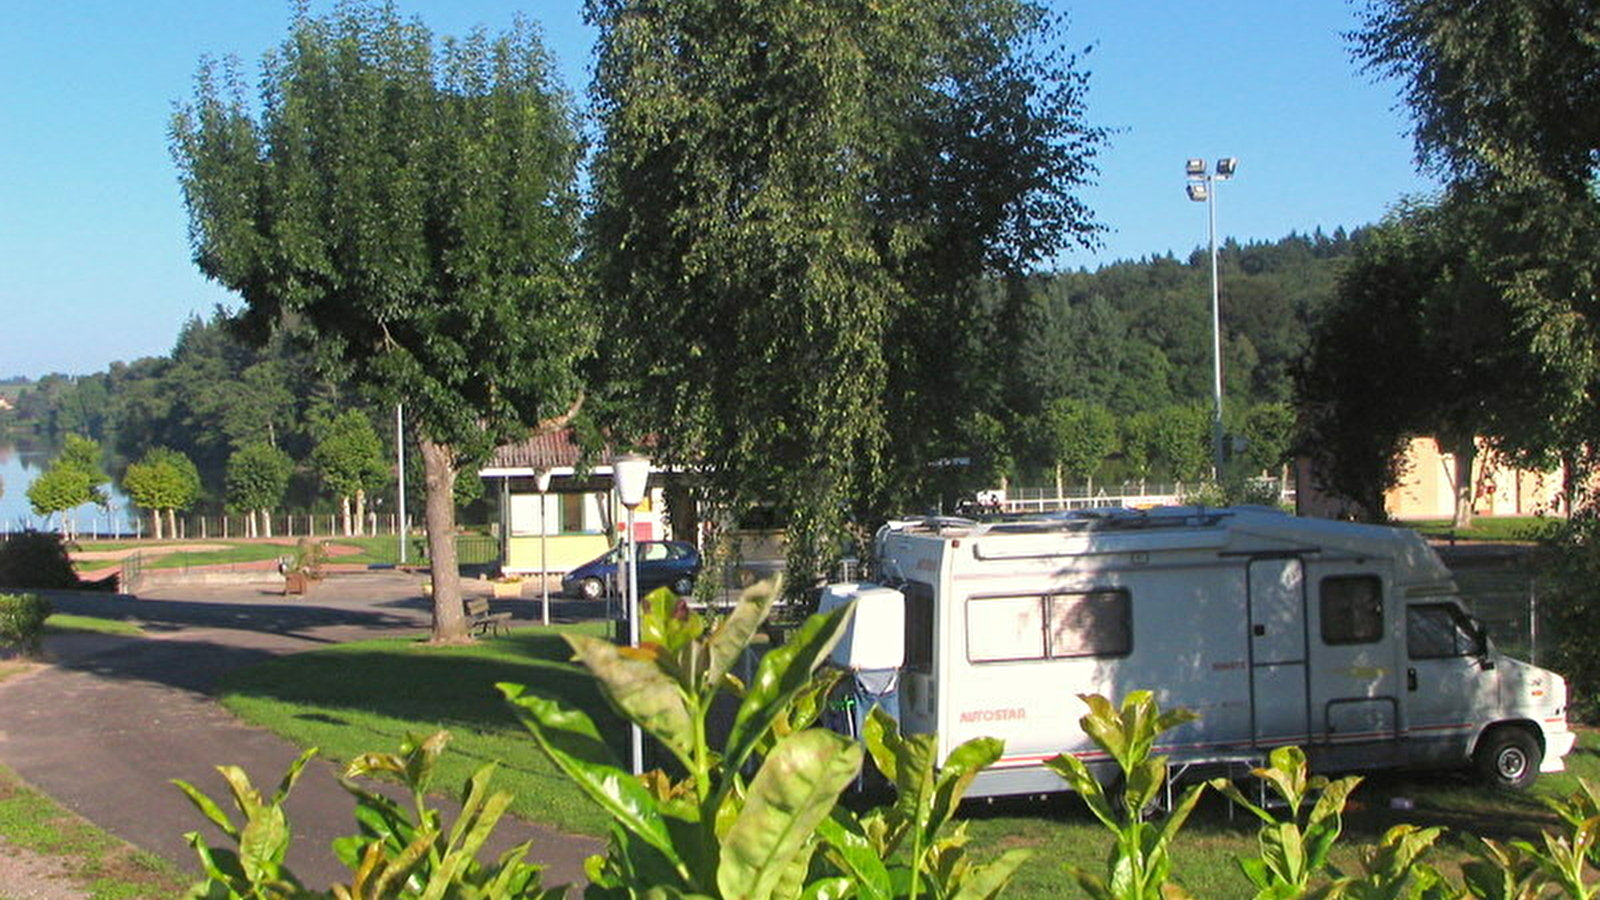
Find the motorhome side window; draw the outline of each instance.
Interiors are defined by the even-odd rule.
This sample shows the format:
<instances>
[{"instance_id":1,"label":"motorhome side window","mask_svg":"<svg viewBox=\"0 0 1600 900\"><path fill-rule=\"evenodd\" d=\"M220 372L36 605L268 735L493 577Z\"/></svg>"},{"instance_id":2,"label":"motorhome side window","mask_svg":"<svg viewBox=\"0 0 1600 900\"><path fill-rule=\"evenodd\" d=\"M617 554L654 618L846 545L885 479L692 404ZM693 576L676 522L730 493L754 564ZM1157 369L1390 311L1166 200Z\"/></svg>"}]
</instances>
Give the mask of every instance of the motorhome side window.
<instances>
[{"instance_id":1,"label":"motorhome side window","mask_svg":"<svg viewBox=\"0 0 1600 900\"><path fill-rule=\"evenodd\" d=\"M1421 604L1407 607L1407 646L1409 656L1414 659L1460 657L1476 655L1483 652L1483 639L1469 617L1456 604Z\"/></svg>"},{"instance_id":2,"label":"motorhome side window","mask_svg":"<svg viewBox=\"0 0 1600 900\"><path fill-rule=\"evenodd\" d=\"M1128 592L1121 590L1102 590L1037 596L970 598L966 604L969 662L991 662L1127 655L1131 650L1131 604Z\"/></svg>"},{"instance_id":3,"label":"motorhome side window","mask_svg":"<svg viewBox=\"0 0 1600 900\"><path fill-rule=\"evenodd\" d=\"M1320 615L1322 639L1327 644L1356 644L1377 642L1383 636L1383 603L1381 581L1377 576L1336 576L1322 579L1320 591Z\"/></svg>"}]
</instances>

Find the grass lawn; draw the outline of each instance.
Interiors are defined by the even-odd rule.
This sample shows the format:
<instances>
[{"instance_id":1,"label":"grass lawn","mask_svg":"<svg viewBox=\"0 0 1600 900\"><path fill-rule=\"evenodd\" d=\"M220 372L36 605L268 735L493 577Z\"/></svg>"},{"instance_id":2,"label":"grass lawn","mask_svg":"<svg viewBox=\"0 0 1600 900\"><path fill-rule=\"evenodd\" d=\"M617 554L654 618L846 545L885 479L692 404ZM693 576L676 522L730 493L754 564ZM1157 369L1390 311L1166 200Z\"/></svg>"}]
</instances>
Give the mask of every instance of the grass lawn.
<instances>
[{"instance_id":1,"label":"grass lawn","mask_svg":"<svg viewBox=\"0 0 1600 900\"><path fill-rule=\"evenodd\" d=\"M518 794L513 809L520 816L580 833L602 834L607 820L557 774L506 709L492 685L499 681L522 682L595 714L621 760L626 732L604 706L585 675L563 664L569 653L559 633L573 627L598 632L597 624L523 629L467 648L432 649L404 639L367 642L300 654L234 673L223 684L224 702L241 716L340 760L368 750L393 750L402 734L448 727L455 736L442 785L453 789L472 767L492 758L503 764L496 782ZM1464 857L1460 833L1531 837L1554 820L1535 798L1575 790L1577 776L1600 779L1600 734L1585 732L1563 775L1542 777L1531 795L1510 795L1479 790L1461 777L1372 775L1354 795L1339 863L1353 867L1358 847L1375 843L1387 828L1402 821L1448 825L1452 832L1429 859L1451 872ZM1074 796L971 802L963 809L976 849L984 857L1015 847L1033 848L1035 855L1005 896L1014 900L1052 900L1084 896L1061 867L1065 861L1098 870L1109 847L1107 836ZM1175 877L1198 897L1249 897L1253 892L1232 860L1257 851L1256 820L1240 812L1230 820L1224 803L1208 797L1177 841ZM1406 798L1414 808L1403 812L1391 809L1392 798Z\"/></svg>"},{"instance_id":2,"label":"grass lawn","mask_svg":"<svg viewBox=\"0 0 1600 900\"><path fill-rule=\"evenodd\" d=\"M1427 537L1442 539L1453 536L1464 541L1531 542L1539 540L1546 531L1563 520L1538 517L1495 517L1479 516L1474 518L1472 527L1465 529L1454 529L1449 519L1398 523L1412 528Z\"/></svg>"},{"instance_id":3,"label":"grass lawn","mask_svg":"<svg viewBox=\"0 0 1600 900\"><path fill-rule=\"evenodd\" d=\"M501 762L495 784L516 793L514 813L576 833L604 834L607 819L547 762L493 685L505 681L523 684L594 714L602 733L612 736L613 749L625 760L627 731L610 714L587 675L567 664L571 652L559 634L570 629L600 634L605 623L585 623L580 625L522 629L466 647L432 648L413 639L389 639L348 644L291 656L228 674L218 688L224 705L244 719L282 734L301 746L317 746L325 756L344 762L363 752L395 751L406 732L427 734L441 727L451 731L453 740L441 763L440 788L453 794L474 768L491 759Z\"/></svg>"},{"instance_id":4,"label":"grass lawn","mask_svg":"<svg viewBox=\"0 0 1600 900\"><path fill-rule=\"evenodd\" d=\"M1359 871L1357 850L1378 843L1386 829L1401 822L1447 826L1450 830L1424 859L1459 880L1459 864L1468 859L1462 835L1468 833L1500 839L1519 837L1536 840L1538 831L1557 822L1538 801L1537 796L1562 796L1576 789L1578 777L1600 778L1600 736L1589 730L1582 735L1579 748L1567 757L1568 773L1542 776L1529 794L1508 794L1482 790L1458 775L1371 774L1355 792L1345 818L1345 830L1333 860L1348 873ZM1065 795L1044 800L1010 800L966 805L974 844L996 853L1015 847L1033 848L1034 855L1005 896L1011 900L1084 897L1062 864L1069 863L1100 872L1109 845L1108 836L1074 796ZM1204 800L1175 842L1173 876L1196 897L1246 898L1255 892L1233 860L1257 852L1256 831L1260 821L1240 811L1230 820L1225 805L1213 794ZM1390 807L1392 798L1409 799L1415 808L1401 812Z\"/></svg>"},{"instance_id":5,"label":"grass lawn","mask_svg":"<svg viewBox=\"0 0 1600 900\"><path fill-rule=\"evenodd\" d=\"M210 538L181 541L82 541L77 545L81 552L141 551L146 569L165 569L269 560L293 554L293 544L260 540ZM393 566L399 563L398 539L393 535L345 537L321 536L315 539L326 544L357 548L360 552L330 558L329 562L375 566ZM465 566L490 564L498 555L498 546L493 539L477 534L461 534L457 542L459 563ZM109 568L120 563L115 559L80 559L74 562L79 571L88 573ZM419 537L412 537L407 552L408 562L426 565L425 544ZM221 549L200 551L165 551L168 547L191 546L197 544L215 546Z\"/></svg>"},{"instance_id":6,"label":"grass lawn","mask_svg":"<svg viewBox=\"0 0 1600 900\"><path fill-rule=\"evenodd\" d=\"M57 613L49 616L45 622L45 633L94 633L131 636L142 635L142 629L132 622L87 616Z\"/></svg>"},{"instance_id":7,"label":"grass lawn","mask_svg":"<svg viewBox=\"0 0 1600 900\"><path fill-rule=\"evenodd\" d=\"M194 879L152 854L141 851L105 833L23 784L11 771L0 766L0 844L38 854L93 900L158 900L180 896Z\"/></svg>"}]
</instances>

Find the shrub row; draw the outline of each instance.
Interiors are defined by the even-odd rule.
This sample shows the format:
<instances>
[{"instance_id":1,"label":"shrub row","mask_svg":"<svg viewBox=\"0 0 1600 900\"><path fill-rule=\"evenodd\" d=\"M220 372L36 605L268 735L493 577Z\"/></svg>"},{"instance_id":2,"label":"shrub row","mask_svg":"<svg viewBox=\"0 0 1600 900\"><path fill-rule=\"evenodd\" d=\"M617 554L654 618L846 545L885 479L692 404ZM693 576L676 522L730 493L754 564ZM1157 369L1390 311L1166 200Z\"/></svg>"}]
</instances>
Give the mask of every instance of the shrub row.
<instances>
[{"instance_id":1,"label":"shrub row","mask_svg":"<svg viewBox=\"0 0 1600 900\"><path fill-rule=\"evenodd\" d=\"M0 645L10 645L20 648L24 653L32 654L38 651L45 621L52 612L49 601L34 594L0 594Z\"/></svg>"}]
</instances>

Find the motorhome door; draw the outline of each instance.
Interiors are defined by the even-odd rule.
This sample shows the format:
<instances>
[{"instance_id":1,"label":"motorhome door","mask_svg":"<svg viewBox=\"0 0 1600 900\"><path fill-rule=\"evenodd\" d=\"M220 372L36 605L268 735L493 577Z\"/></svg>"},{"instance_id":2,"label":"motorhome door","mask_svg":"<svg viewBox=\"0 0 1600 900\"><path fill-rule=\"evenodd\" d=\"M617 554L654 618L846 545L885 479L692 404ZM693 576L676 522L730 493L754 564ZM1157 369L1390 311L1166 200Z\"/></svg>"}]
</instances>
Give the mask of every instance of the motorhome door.
<instances>
[{"instance_id":1,"label":"motorhome door","mask_svg":"<svg viewBox=\"0 0 1600 900\"><path fill-rule=\"evenodd\" d=\"M1309 734L1309 703L1307 669L1307 636L1304 569L1300 558L1253 559L1249 565L1249 622L1253 736L1258 746L1305 742Z\"/></svg>"}]
</instances>

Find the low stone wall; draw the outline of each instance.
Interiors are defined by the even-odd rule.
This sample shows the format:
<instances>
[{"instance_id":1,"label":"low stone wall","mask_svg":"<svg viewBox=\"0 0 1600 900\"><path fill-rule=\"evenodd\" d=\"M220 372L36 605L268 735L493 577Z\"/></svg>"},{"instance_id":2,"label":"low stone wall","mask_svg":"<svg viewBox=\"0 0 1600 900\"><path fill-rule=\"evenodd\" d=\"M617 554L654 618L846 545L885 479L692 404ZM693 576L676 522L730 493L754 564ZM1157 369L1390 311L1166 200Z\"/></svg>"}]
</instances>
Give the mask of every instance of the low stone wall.
<instances>
[{"instance_id":1,"label":"low stone wall","mask_svg":"<svg viewBox=\"0 0 1600 900\"><path fill-rule=\"evenodd\" d=\"M274 585L281 588L285 579L274 569L234 570L145 569L132 578L125 577L119 588L122 593L135 595L154 588L165 586L241 585L250 584Z\"/></svg>"}]
</instances>

